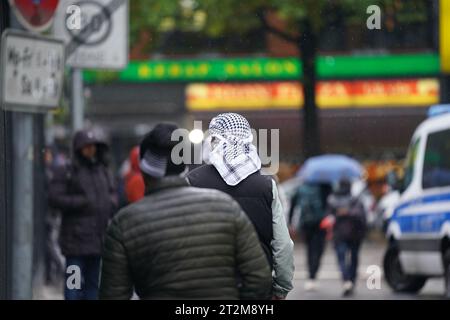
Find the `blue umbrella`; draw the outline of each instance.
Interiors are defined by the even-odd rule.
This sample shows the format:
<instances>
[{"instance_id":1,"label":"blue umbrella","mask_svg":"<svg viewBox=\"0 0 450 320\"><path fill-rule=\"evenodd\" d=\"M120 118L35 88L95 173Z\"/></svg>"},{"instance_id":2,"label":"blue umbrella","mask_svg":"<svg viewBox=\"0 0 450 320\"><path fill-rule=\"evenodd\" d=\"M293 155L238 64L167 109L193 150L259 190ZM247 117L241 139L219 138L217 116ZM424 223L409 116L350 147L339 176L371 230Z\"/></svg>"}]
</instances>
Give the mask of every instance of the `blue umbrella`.
<instances>
[{"instance_id":1,"label":"blue umbrella","mask_svg":"<svg viewBox=\"0 0 450 320\"><path fill-rule=\"evenodd\" d=\"M298 173L298 175L304 182L315 183L334 183L346 178L350 180L361 178L364 171L361 165L355 160L347 156L334 154L328 154L309 158L302 167Z\"/></svg>"}]
</instances>

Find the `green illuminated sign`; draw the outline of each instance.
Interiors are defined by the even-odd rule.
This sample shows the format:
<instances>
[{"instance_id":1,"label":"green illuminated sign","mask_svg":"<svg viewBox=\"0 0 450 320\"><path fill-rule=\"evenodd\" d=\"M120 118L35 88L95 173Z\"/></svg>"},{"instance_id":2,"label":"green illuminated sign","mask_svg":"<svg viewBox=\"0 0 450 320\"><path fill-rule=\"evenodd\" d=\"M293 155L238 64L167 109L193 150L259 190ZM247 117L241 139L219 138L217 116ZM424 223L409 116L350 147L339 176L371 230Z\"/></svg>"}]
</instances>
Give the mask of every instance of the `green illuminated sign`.
<instances>
[{"instance_id":1,"label":"green illuminated sign","mask_svg":"<svg viewBox=\"0 0 450 320\"><path fill-rule=\"evenodd\" d=\"M302 76L301 62L295 57L287 58L248 58L226 59L194 60L171 60L131 61L126 69L120 72L86 71L84 75L87 82L106 81L145 82L174 81L186 82L195 81L228 81L251 80L299 80ZM326 79L341 78L411 76L432 75L439 73L439 56L435 54L413 54L411 55L357 56L320 56L317 61L317 70L319 78Z\"/></svg>"},{"instance_id":2,"label":"green illuminated sign","mask_svg":"<svg viewBox=\"0 0 450 320\"><path fill-rule=\"evenodd\" d=\"M320 78L336 78L381 77L404 76L426 76L439 74L440 64L438 54L400 54L398 55L353 56L323 56L319 57L317 65L317 71Z\"/></svg>"},{"instance_id":3,"label":"green illuminated sign","mask_svg":"<svg viewBox=\"0 0 450 320\"><path fill-rule=\"evenodd\" d=\"M297 60L292 58L284 59L277 59L262 58L258 59L224 59L199 61L191 60L168 61L139 63L132 62L129 67L119 75L119 79L124 81L147 80L177 80L181 81L202 80L222 81L233 80L257 79L261 78L274 79L282 79L294 77L299 74L299 65Z\"/></svg>"},{"instance_id":4,"label":"green illuminated sign","mask_svg":"<svg viewBox=\"0 0 450 320\"><path fill-rule=\"evenodd\" d=\"M241 80L256 80L264 78L269 80L288 79L297 78L300 73L299 61L295 58L242 58L238 59L222 59L200 60L162 60L139 62L135 61L131 61L126 69L118 73L105 73L106 77L110 76L120 81L136 81L140 82L157 81L218 81ZM86 81L99 79L97 76L103 72L91 72L85 72Z\"/></svg>"}]
</instances>

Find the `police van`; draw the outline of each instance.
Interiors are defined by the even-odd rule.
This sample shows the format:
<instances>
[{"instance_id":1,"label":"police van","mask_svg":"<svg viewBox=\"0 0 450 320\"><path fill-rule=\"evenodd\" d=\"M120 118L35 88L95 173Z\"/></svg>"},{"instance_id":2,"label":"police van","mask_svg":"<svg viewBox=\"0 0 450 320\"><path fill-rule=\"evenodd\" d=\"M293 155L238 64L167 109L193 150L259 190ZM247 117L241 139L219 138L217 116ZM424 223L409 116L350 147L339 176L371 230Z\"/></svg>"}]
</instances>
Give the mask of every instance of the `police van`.
<instances>
[{"instance_id":1,"label":"police van","mask_svg":"<svg viewBox=\"0 0 450 320\"><path fill-rule=\"evenodd\" d=\"M386 232L389 242L384 258L384 270L386 281L394 291L416 293L424 286L429 277L445 277L445 294L450 299L450 149L450 105L438 105L430 108L428 112L429 118L420 124L413 135L406 158L403 177L400 182L400 198L394 209L393 214L389 221Z\"/></svg>"}]
</instances>

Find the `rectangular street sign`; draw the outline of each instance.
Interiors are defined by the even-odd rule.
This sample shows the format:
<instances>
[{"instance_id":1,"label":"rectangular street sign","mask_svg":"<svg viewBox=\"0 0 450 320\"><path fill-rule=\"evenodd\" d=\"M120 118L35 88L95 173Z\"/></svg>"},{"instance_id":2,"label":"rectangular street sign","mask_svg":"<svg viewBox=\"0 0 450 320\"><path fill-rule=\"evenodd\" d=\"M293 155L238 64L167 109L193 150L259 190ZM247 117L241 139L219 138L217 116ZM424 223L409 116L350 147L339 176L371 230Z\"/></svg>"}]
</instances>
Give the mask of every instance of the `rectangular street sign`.
<instances>
[{"instance_id":1,"label":"rectangular street sign","mask_svg":"<svg viewBox=\"0 0 450 320\"><path fill-rule=\"evenodd\" d=\"M18 111L33 112L46 111L58 107L62 91L65 59L65 47L62 41L25 32L10 29L5 31L2 36L1 46L0 79L0 87L1 105L3 109Z\"/></svg>"},{"instance_id":2,"label":"rectangular street sign","mask_svg":"<svg viewBox=\"0 0 450 320\"><path fill-rule=\"evenodd\" d=\"M55 37L63 39L66 44L67 60L67 65L78 68L97 69L122 69L126 67L128 63L128 0L61 0L57 9L53 26L53 33Z\"/></svg>"}]
</instances>

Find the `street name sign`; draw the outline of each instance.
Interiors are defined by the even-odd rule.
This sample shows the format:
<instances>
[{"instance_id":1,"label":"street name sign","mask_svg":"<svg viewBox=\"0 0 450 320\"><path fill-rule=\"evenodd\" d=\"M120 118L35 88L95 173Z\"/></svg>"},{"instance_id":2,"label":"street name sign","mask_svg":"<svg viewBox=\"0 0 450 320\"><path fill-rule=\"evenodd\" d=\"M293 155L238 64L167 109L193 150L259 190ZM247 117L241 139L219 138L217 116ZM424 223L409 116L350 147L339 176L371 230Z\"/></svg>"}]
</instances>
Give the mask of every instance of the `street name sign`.
<instances>
[{"instance_id":1,"label":"street name sign","mask_svg":"<svg viewBox=\"0 0 450 320\"><path fill-rule=\"evenodd\" d=\"M65 59L65 48L64 43L60 40L20 31L10 30L5 31L2 36L1 44L0 79L0 87L1 105L3 109L16 111L37 112L47 111L58 107L62 91Z\"/></svg>"}]
</instances>

